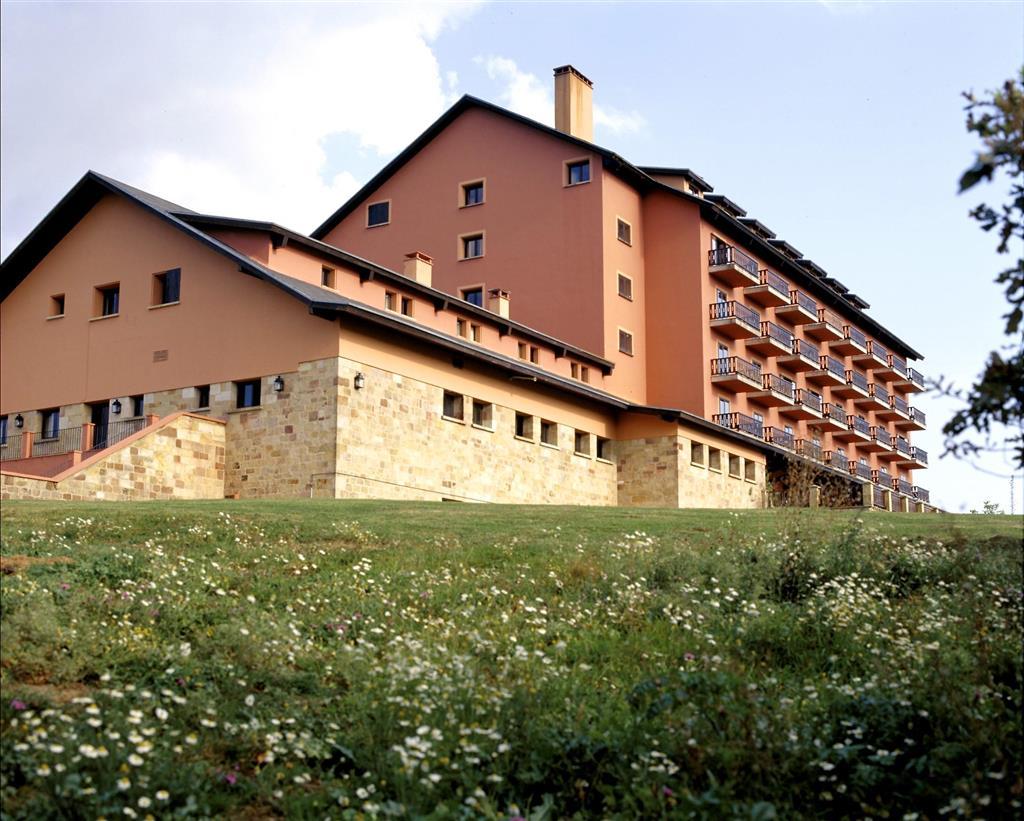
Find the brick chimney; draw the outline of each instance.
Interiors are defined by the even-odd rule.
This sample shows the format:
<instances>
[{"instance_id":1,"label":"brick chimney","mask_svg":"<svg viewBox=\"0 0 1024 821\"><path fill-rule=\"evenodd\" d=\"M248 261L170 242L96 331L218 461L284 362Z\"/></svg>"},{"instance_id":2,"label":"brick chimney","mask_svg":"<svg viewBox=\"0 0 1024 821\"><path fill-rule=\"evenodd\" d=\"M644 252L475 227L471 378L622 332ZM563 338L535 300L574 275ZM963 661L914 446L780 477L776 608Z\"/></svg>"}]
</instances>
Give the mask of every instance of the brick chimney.
<instances>
[{"instance_id":1,"label":"brick chimney","mask_svg":"<svg viewBox=\"0 0 1024 821\"><path fill-rule=\"evenodd\" d=\"M487 307L490 311L499 315L504 318L509 318L510 314L510 292L498 288L488 289L487 300Z\"/></svg>"},{"instance_id":2,"label":"brick chimney","mask_svg":"<svg viewBox=\"0 0 1024 821\"><path fill-rule=\"evenodd\" d=\"M432 282L432 258L424 253L417 251L406 255L403 270L404 275L426 286L431 286Z\"/></svg>"},{"instance_id":3,"label":"brick chimney","mask_svg":"<svg viewBox=\"0 0 1024 821\"><path fill-rule=\"evenodd\" d=\"M565 65L554 69L555 95L555 126L557 130L575 137L591 142L593 141L592 82L571 65Z\"/></svg>"}]
</instances>

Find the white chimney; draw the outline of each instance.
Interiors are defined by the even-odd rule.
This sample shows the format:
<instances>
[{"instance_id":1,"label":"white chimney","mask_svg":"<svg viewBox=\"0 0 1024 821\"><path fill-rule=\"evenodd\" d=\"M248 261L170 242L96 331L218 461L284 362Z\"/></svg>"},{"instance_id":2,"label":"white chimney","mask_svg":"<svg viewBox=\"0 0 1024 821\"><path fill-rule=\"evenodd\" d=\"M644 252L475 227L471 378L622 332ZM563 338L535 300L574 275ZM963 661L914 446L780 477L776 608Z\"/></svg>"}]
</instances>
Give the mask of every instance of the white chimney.
<instances>
[{"instance_id":1,"label":"white chimney","mask_svg":"<svg viewBox=\"0 0 1024 821\"><path fill-rule=\"evenodd\" d=\"M592 82L571 65L565 65L554 69L555 85L555 126L557 130L575 137L591 142L593 141Z\"/></svg>"},{"instance_id":2,"label":"white chimney","mask_svg":"<svg viewBox=\"0 0 1024 821\"><path fill-rule=\"evenodd\" d=\"M431 286L432 282L432 258L424 253L418 251L405 255L404 271L404 275L426 286Z\"/></svg>"},{"instance_id":3,"label":"white chimney","mask_svg":"<svg viewBox=\"0 0 1024 821\"><path fill-rule=\"evenodd\" d=\"M497 314L506 319L510 316L510 292L497 288L488 290L487 308L492 312Z\"/></svg>"}]
</instances>

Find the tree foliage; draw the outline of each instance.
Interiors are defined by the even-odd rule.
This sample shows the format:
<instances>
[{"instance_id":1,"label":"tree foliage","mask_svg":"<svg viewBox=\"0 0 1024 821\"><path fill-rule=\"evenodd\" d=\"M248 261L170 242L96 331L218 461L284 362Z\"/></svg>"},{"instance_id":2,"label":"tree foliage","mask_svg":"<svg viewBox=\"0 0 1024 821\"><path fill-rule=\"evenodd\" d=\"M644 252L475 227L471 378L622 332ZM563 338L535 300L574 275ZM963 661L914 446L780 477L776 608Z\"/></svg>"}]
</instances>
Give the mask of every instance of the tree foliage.
<instances>
[{"instance_id":1,"label":"tree foliage","mask_svg":"<svg viewBox=\"0 0 1024 821\"><path fill-rule=\"evenodd\" d=\"M1022 304L1024 300L1024 72L1022 68L1020 77L1006 81L1003 86L978 99L973 92L965 93L968 131L977 135L983 143L975 161L961 176L959 186L960 194L970 190L983 181L991 183L1003 173L1009 180L1008 201L996 207L983 203L970 210L970 216L987 232L995 232L998 239L997 252L1018 257L1009 267L998 273L995 281L1004 287L1009 310L1003 317L1005 324L1004 333L1010 338L1002 351L992 351L976 382L965 392L944 388L945 392L963 399L964 404L943 428L947 453L965 456L999 448L993 426L1005 426L1009 431L1006 440L1018 468L1024 467L1024 437L1022 433L1024 393L1024 330L1022 326ZM972 431L980 436L980 441L972 436Z\"/></svg>"}]
</instances>

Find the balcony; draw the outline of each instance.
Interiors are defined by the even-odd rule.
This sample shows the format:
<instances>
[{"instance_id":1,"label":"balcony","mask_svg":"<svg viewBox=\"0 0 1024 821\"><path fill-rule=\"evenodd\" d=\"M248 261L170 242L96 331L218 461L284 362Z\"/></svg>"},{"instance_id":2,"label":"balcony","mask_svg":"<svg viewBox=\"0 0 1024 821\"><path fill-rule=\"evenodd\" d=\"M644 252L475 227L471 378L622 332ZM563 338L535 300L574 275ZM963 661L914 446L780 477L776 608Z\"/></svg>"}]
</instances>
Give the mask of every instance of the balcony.
<instances>
[{"instance_id":1,"label":"balcony","mask_svg":"<svg viewBox=\"0 0 1024 821\"><path fill-rule=\"evenodd\" d=\"M905 480L897 478L893 480L893 489L902 495L909 497L913 497L913 485Z\"/></svg>"},{"instance_id":2,"label":"balcony","mask_svg":"<svg viewBox=\"0 0 1024 821\"><path fill-rule=\"evenodd\" d=\"M756 337L760 335L761 325L761 318L758 313L744 304L732 301L710 303L709 307L710 327L717 332L734 339Z\"/></svg>"},{"instance_id":3,"label":"balcony","mask_svg":"<svg viewBox=\"0 0 1024 821\"><path fill-rule=\"evenodd\" d=\"M787 431L773 427L764 427L764 439L767 443L789 450L793 450L795 446L795 442L793 434Z\"/></svg>"},{"instance_id":4,"label":"balcony","mask_svg":"<svg viewBox=\"0 0 1024 821\"><path fill-rule=\"evenodd\" d=\"M798 455L816 462L823 462L823 457L821 443L813 440L801 439L797 439L795 445L795 450Z\"/></svg>"},{"instance_id":5,"label":"balcony","mask_svg":"<svg viewBox=\"0 0 1024 821\"><path fill-rule=\"evenodd\" d=\"M889 354L887 350L875 340L867 340L866 351L862 354L857 354L853 355L852 360L866 370L874 370L887 367Z\"/></svg>"},{"instance_id":6,"label":"balcony","mask_svg":"<svg viewBox=\"0 0 1024 821\"><path fill-rule=\"evenodd\" d=\"M801 339L793 339L791 353L778 358L778 364L796 372L815 370L819 367L821 354L817 347Z\"/></svg>"},{"instance_id":7,"label":"balcony","mask_svg":"<svg viewBox=\"0 0 1024 821\"><path fill-rule=\"evenodd\" d=\"M832 438L842 441L852 441L857 445L870 442L871 438L871 430L867 420L862 417L847 414L847 429L834 432Z\"/></svg>"},{"instance_id":8,"label":"balcony","mask_svg":"<svg viewBox=\"0 0 1024 821\"><path fill-rule=\"evenodd\" d=\"M912 449L911 446L906 438L898 435L895 439L894 446L898 455L910 458L912 453Z\"/></svg>"},{"instance_id":9,"label":"balcony","mask_svg":"<svg viewBox=\"0 0 1024 821\"><path fill-rule=\"evenodd\" d=\"M759 439L763 439L763 423L757 419L742 413L734 412L730 413L713 415L712 419L715 423L732 430L743 432L755 437Z\"/></svg>"},{"instance_id":10,"label":"balcony","mask_svg":"<svg viewBox=\"0 0 1024 821\"><path fill-rule=\"evenodd\" d=\"M869 397L870 402L866 403L868 409L876 412L876 416L887 416L891 411L889 400L890 398L888 391L880 384L872 382L869 385ZM855 403L859 400L854 399Z\"/></svg>"},{"instance_id":11,"label":"balcony","mask_svg":"<svg viewBox=\"0 0 1024 821\"><path fill-rule=\"evenodd\" d=\"M901 376L894 381L893 386L899 389L905 393L912 393L921 392L925 390L924 376L914 369L908 367L905 376Z\"/></svg>"},{"instance_id":12,"label":"balcony","mask_svg":"<svg viewBox=\"0 0 1024 821\"><path fill-rule=\"evenodd\" d=\"M828 451L824 452L824 463L828 466L845 473L849 471L849 462L848 458L844 452L836 450L837 451Z\"/></svg>"},{"instance_id":13,"label":"balcony","mask_svg":"<svg viewBox=\"0 0 1024 821\"><path fill-rule=\"evenodd\" d=\"M810 371L805 374L805 381L820 385L833 387L846 385L846 371L844 363L830 356L822 355L819 359L818 369Z\"/></svg>"},{"instance_id":14,"label":"balcony","mask_svg":"<svg viewBox=\"0 0 1024 821\"><path fill-rule=\"evenodd\" d=\"M804 389L796 389L791 405L780 406L779 413L792 418L804 420L815 419L820 419L822 403L820 395Z\"/></svg>"},{"instance_id":15,"label":"balcony","mask_svg":"<svg viewBox=\"0 0 1024 821\"><path fill-rule=\"evenodd\" d=\"M906 361L894 354L890 353L886 357L886 362L882 367L873 368L876 378L880 377L889 380L897 380L906 377L907 373L907 368Z\"/></svg>"},{"instance_id":16,"label":"balcony","mask_svg":"<svg viewBox=\"0 0 1024 821\"><path fill-rule=\"evenodd\" d=\"M849 462L849 470L852 476L868 481L872 481L872 471L868 464L859 461Z\"/></svg>"},{"instance_id":17,"label":"balcony","mask_svg":"<svg viewBox=\"0 0 1024 821\"><path fill-rule=\"evenodd\" d=\"M755 260L739 249L732 246L724 245L709 251L709 274L723 282L733 286L739 285L744 286L760 284L759 268Z\"/></svg>"},{"instance_id":18,"label":"balcony","mask_svg":"<svg viewBox=\"0 0 1024 821\"><path fill-rule=\"evenodd\" d=\"M775 311L776 317L781 317L794 324L816 323L818 319L818 305L811 297L798 290L794 289L790 292L790 297L787 304L776 307Z\"/></svg>"},{"instance_id":19,"label":"balcony","mask_svg":"<svg viewBox=\"0 0 1024 821\"><path fill-rule=\"evenodd\" d=\"M928 462L928 454L922 448L911 446L909 455L898 454L897 464L909 470L922 469L927 468Z\"/></svg>"},{"instance_id":20,"label":"balcony","mask_svg":"<svg viewBox=\"0 0 1024 821\"><path fill-rule=\"evenodd\" d=\"M806 336L813 338L820 342L833 342L843 339L845 335L843 329L845 324L840 316L827 309L819 308L817 321L804 325L804 332Z\"/></svg>"},{"instance_id":21,"label":"balcony","mask_svg":"<svg viewBox=\"0 0 1024 821\"><path fill-rule=\"evenodd\" d=\"M925 430L926 426L926 417L925 413L913 407L909 407L908 410L907 418L897 420L895 423L896 427L909 431Z\"/></svg>"},{"instance_id":22,"label":"balcony","mask_svg":"<svg viewBox=\"0 0 1024 821\"><path fill-rule=\"evenodd\" d=\"M712 383L736 392L753 391L760 390L762 384L760 367L742 358L733 356L734 357L720 357L711 360L711 379Z\"/></svg>"},{"instance_id":23,"label":"balcony","mask_svg":"<svg viewBox=\"0 0 1024 821\"><path fill-rule=\"evenodd\" d=\"M745 287L744 292L746 298L765 307L773 307L787 304L789 300L790 285L780 276L774 272L763 268L759 273L759 284Z\"/></svg>"},{"instance_id":24,"label":"balcony","mask_svg":"<svg viewBox=\"0 0 1024 821\"><path fill-rule=\"evenodd\" d=\"M795 387L793 382L775 374L762 373L762 390L749 394L748 399L761 405L771 407L779 407L791 405L794 401Z\"/></svg>"},{"instance_id":25,"label":"balcony","mask_svg":"<svg viewBox=\"0 0 1024 821\"><path fill-rule=\"evenodd\" d=\"M894 394L889 396L890 410L890 414L885 418L896 419L898 424L901 421L909 421L910 415L910 409L906 400Z\"/></svg>"},{"instance_id":26,"label":"balcony","mask_svg":"<svg viewBox=\"0 0 1024 821\"><path fill-rule=\"evenodd\" d=\"M856 401L869 400L869 384L864 374L854 370L846 370L846 384L832 387L832 395L847 398L852 398Z\"/></svg>"},{"instance_id":27,"label":"balcony","mask_svg":"<svg viewBox=\"0 0 1024 821\"><path fill-rule=\"evenodd\" d=\"M823 403L821 409L821 418L809 422L810 426L825 432L845 431L848 430L848 417L844 409L841 405L834 403Z\"/></svg>"},{"instance_id":28,"label":"balcony","mask_svg":"<svg viewBox=\"0 0 1024 821\"><path fill-rule=\"evenodd\" d=\"M889 472L883 469L871 470L871 478L874 483L888 489L892 488L893 477Z\"/></svg>"},{"instance_id":29,"label":"balcony","mask_svg":"<svg viewBox=\"0 0 1024 821\"><path fill-rule=\"evenodd\" d=\"M921 502L930 503L930 494L928 490L922 487L914 485L913 488L913 492L914 498Z\"/></svg>"},{"instance_id":30,"label":"balcony","mask_svg":"<svg viewBox=\"0 0 1024 821\"><path fill-rule=\"evenodd\" d=\"M748 340L745 349L766 356L776 356L791 353L794 339L792 333L771 321L761 321L761 336Z\"/></svg>"},{"instance_id":31,"label":"balcony","mask_svg":"<svg viewBox=\"0 0 1024 821\"><path fill-rule=\"evenodd\" d=\"M866 451L879 453L879 458L885 458L887 454L895 455L892 449L892 439L891 435L886 428L879 426L870 426L870 441L865 443L861 447Z\"/></svg>"},{"instance_id":32,"label":"balcony","mask_svg":"<svg viewBox=\"0 0 1024 821\"><path fill-rule=\"evenodd\" d=\"M843 337L830 343L830 351L842 354L848 354L852 355L865 354L867 350L867 338L862 332L853 326L849 325L843 325Z\"/></svg>"}]
</instances>

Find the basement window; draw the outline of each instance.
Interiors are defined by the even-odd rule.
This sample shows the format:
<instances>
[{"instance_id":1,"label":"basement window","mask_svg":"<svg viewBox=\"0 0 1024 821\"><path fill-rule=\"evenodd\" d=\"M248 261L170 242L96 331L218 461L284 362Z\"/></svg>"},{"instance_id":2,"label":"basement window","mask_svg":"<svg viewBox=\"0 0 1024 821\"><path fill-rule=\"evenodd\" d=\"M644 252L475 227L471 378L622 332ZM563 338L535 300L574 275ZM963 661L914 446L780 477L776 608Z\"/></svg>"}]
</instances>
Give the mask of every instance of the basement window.
<instances>
[{"instance_id":1,"label":"basement window","mask_svg":"<svg viewBox=\"0 0 1024 821\"><path fill-rule=\"evenodd\" d=\"M633 301L633 282L630 277L621 273L617 273L617 291L619 296L630 301Z\"/></svg>"},{"instance_id":2,"label":"basement window","mask_svg":"<svg viewBox=\"0 0 1024 821\"><path fill-rule=\"evenodd\" d=\"M596 458L600 460L610 462L611 460L611 442L609 439L601 437L596 437Z\"/></svg>"},{"instance_id":3,"label":"basement window","mask_svg":"<svg viewBox=\"0 0 1024 821\"><path fill-rule=\"evenodd\" d=\"M460 422L464 421L464 397L460 394L444 391L443 396L443 417L447 419Z\"/></svg>"},{"instance_id":4,"label":"basement window","mask_svg":"<svg viewBox=\"0 0 1024 821\"><path fill-rule=\"evenodd\" d=\"M540 436L542 444L553 447L558 447L557 428L557 424L551 421L542 419L540 423Z\"/></svg>"},{"instance_id":5,"label":"basement window","mask_svg":"<svg viewBox=\"0 0 1024 821\"><path fill-rule=\"evenodd\" d=\"M480 401L474 399L472 407L472 422L474 426L488 430L493 432L493 404Z\"/></svg>"},{"instance_id":6,"label":"basement window","mask_svg":"<svg viewBox=\"0 0 1024 821\"><path fill-rule=\"evenodd\" d=\"M165 305L180 302L180 269L173 269L153 275L153 282L152 305Z\"/></svg>"},{"instance_id":7,"label":"basement window","mask_svg":"<svg viewBox=\"0 0 1024 821\"><path fill-rule=\"evenodd\" d=\"M261 400L261 381L258 379L235 382L236 388L236 408L240 409L254 407L259 407Z\"/></svg>"},{"instance_id":8,"label":"basement window","mask_svg":"<svg viewBox=\"0 0 1024 821\"><path fill-rule=\"evenodd\" d=\"M574 433L574 454L590 458L591 452L591 445L590 443L591 437L589 433L577 430Z\"/></svg>"},{"instance_id":9,"label":"basement window","mask_svg":"<svg viewBox=\"0 0 1024 821\"><path fill-rule=\"evenodd\" d=\"M691 464L703 468L705 465L705 449L704 444L693 442L691 444Z\"/></svg>"},{"instance_id":10,"label":"basement window","mask_svg":"<svg viewBox=\"0 0 1024 821\"><path fill-rule=\"evenodd\" d=\"M50 296L50 309L49 318L55 318L63 316L65 312L65 294L58 294Z\"/></svg>"},{"instance_id":11,"label":"basement window","mask_svg":"<svg viewBox=\"0 0 1024 821\"><path fill-rule=\"evenodd\" d=\"M617 239L627 245L632 245L631 234L631 224L620 218L617 218Z\"/></svg>"},{"instance_id":12,"label":"basement window","mask_svg":"<svg viewBox=\"0 0 1024 821\"><path fill-rule=\"evenodd\" d=\"M321 273L321 286L327 288L334 289L336 285L336 274L335 270L323 265Z\"/></svg>"},{"instance_id":13,"label":"basement window","mask_svg":"<svg viewBox=\"0 0 1024 821\"><path fill-rule=\"evenodd\" d=\"M517 412L515 415L515 437L532 441L534 437L533 430L533 416Z\"/></svg>"},{"instance_id":14,"label":"basement window","mask_svg":"<svg viewBox=\"0 0 1024 821\"><path fill-rule=\"evenodd\" d=\"M582 160L580 161L573 161L566 163L566 185L571 186L590 182L590 160Z\"/></svg>"},{"instance_id":15,"label":"basement window","mask_svg":"<svg viewBox=\"0 0 1024 821\"><path fill-rule=\"evenodd\" d=\"M390 200L369 204L367 208L367 227L374 227L389 224L390 220Z\"/></svg>"}]
</instances>

